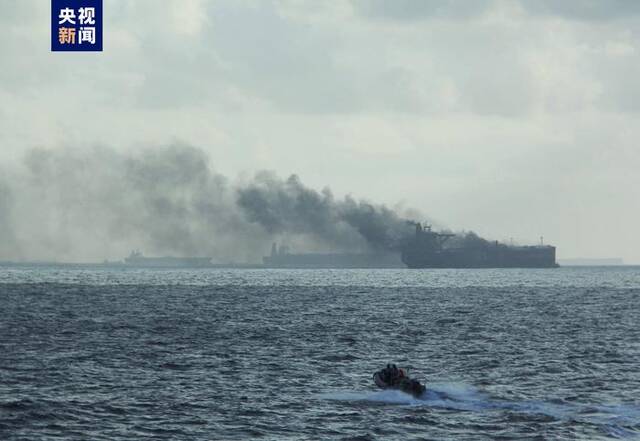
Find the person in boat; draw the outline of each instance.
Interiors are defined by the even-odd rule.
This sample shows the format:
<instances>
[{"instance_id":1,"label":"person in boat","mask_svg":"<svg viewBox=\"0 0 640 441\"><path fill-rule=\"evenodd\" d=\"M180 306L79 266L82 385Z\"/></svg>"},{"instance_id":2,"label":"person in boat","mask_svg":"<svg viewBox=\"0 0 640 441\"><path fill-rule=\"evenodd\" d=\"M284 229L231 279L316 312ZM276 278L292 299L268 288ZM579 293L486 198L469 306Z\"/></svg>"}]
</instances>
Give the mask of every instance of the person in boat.
<instances>
[{"instance_id":1,"label":"person in boat","mask_svg":"<svg viewBox=\"0 0 640 441\"><path fill-rule=\"evenodd\" d=\"M405 369L399 368L394 364L387 364L387 367L377 372L372 376L377 386L383 389L396 389L415 396L420 396L427 388L417 380L409 378L409 377Z\"/></svg>"},{"instance_id":2,"label":"person in boat","mask_svg":"<svg viewBox=\"0 0 640 441\"><path fill-rule=\"evenodd\" d=\"M398 367L394 364L387 364L386 368L380 371L382 381L390 387L396 386L402 379L406 377L406 371Z\"/></svg>"}]
</instances>

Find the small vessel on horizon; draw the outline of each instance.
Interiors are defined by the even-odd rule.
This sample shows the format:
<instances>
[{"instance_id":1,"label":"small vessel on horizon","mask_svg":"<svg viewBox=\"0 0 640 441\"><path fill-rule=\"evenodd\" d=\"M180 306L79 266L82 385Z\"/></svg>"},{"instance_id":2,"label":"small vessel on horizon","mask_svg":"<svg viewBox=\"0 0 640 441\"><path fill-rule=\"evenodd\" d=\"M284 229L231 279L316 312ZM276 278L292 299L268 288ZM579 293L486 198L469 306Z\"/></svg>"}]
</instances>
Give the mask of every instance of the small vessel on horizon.
<instances>
[{"instance_id":1,"label":"small vessel on horizon","mask_svg":"<svg viewBox=\"0 0 640 441\"><path fill-rule=\"evenodd\" d=\"M153 268L207 268L212 267L211 257L176 257L172 256L154 257L146 257L138 250L134 250L124 260L125 265L134 267Z\"/></svg>"}]
</instances>

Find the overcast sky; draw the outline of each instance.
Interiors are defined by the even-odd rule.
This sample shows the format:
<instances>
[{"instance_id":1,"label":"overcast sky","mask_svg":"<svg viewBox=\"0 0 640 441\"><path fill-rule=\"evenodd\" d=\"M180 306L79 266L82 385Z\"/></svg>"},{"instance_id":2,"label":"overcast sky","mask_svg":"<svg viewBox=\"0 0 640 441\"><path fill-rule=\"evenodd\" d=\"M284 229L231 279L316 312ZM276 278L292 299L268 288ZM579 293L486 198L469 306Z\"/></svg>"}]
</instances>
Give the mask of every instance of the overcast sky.
<instances>
[{"instance_id":1,"label":"overcast sky","mask_svg":"<svg viewBox=\"0 0 640 441\"><path fill-rule=\"evenodd\" d=\"M486 237L536 243L541 236L558 247L558 257L623 257L627 263L640 263L640 0L433 1L429 0L293 1L104 0L104 53L50 53L50 1L0 0L0 159L5 169L23 161L24 153L37 146L52 149L104 145L123 151L166 145L177 141L201 148L209 154L212 168L226 176L249 175L264 168L284 177L296 172L305 184L318 189L329 185L336 195L351 194L377 202L414 208L449 228L474 230Z\"/></svg>"}]
</instances>

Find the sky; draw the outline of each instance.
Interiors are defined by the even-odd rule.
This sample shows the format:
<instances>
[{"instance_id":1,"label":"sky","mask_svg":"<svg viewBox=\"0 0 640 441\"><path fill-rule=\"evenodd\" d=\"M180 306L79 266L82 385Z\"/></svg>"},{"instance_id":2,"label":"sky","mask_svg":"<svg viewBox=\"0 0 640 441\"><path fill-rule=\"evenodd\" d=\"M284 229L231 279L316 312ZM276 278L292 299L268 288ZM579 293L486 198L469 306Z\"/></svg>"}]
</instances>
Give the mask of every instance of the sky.
<instances>
[{"instance_id":1,"label":"sky","mask_svg":"<svg viewBox=\"0 0 640 441\"><path fill-rule=\"evenodd\" d=\"M6 231L4 258L51 258L54 251L68 259L121 258L131 240L111 241L109 232L96 231L102 242L86 248L68 244L88 241L92 225L100 225L100 219L85 222L79 230L59 204L64 192L82 191L102 202L109 179L120 180L113 165L181 145L208 164L207 186L218 179L232 187L266 170L284 181L293 173L310 189L330 188L336 200L348 196L419 214L440 227L474 231L488 238L528 243L556 244L558 257L622 257L626 263L640 263L640 146L640 2L634 0L514 1L393 0L296 1L104 0L104 51L96 53L50 52L50 1L40 0L0 0L0 172L0 227ZM63 164L34 186L34 177L43 151ZM56 183L79 170L90 170L72 190ZM97 173L105 180L93 194ZM73 238L57 246L59 235ZM98 213L90 203L83 212ZM54 211L57 217L55 228L50 225Z\"/></svg>"}]
</instances>

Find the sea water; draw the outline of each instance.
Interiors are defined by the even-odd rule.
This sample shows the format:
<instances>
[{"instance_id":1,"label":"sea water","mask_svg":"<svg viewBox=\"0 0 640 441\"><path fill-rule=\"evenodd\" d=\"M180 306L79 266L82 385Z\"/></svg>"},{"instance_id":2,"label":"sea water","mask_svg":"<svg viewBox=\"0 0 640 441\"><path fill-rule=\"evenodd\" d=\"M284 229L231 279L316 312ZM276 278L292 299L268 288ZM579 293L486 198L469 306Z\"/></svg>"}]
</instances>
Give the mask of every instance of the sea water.
<instances>
[{"instance_id":1,"label":"sea water","mask_svg":"<svg viewBox=\"0 0 640 441\"><path fill-rule=\"evenodd\" d=\"M586 439L640 439L640 267L483 270L144 270L102 267L0 267L0 440L129 440L133 439L214 440L271 439L275 440ZM421 398L375 388L371 375L388 362L396 362L429 387Z\"/></svg>"}]
</instances>

